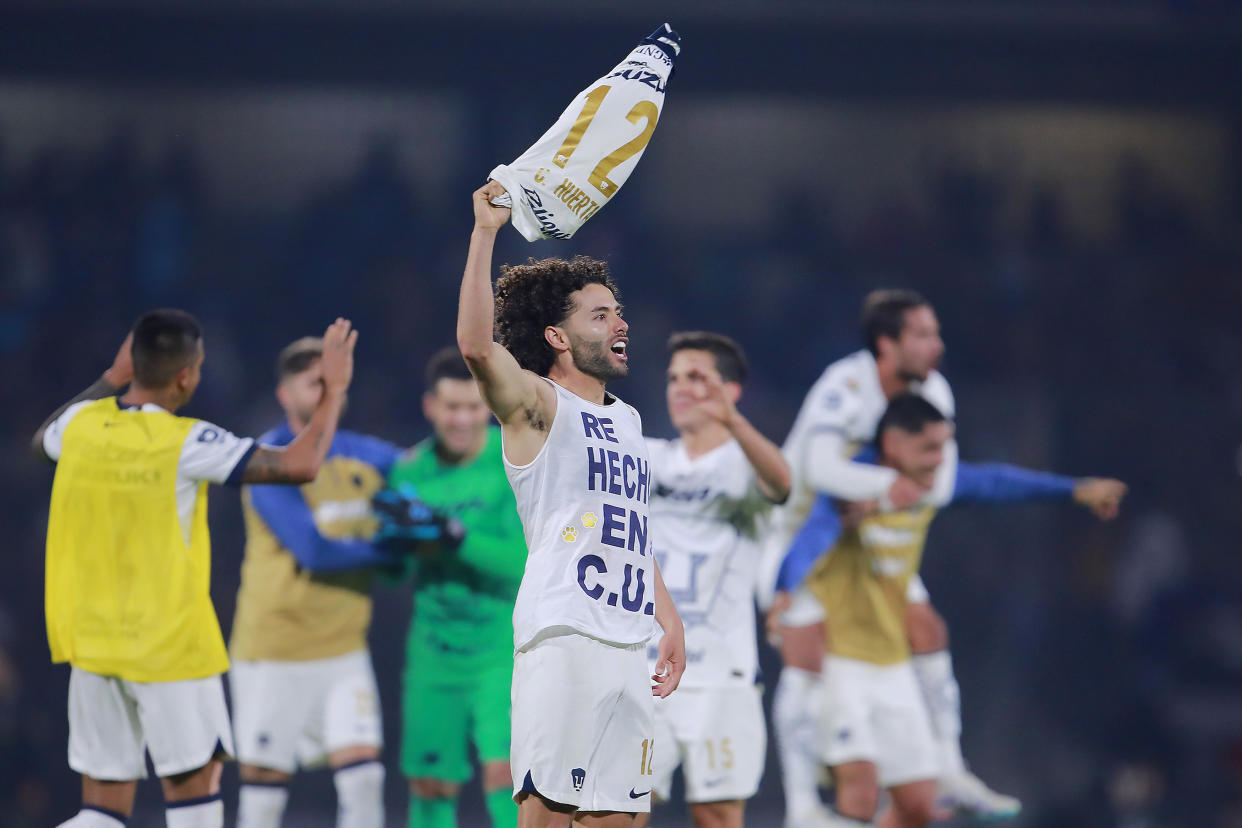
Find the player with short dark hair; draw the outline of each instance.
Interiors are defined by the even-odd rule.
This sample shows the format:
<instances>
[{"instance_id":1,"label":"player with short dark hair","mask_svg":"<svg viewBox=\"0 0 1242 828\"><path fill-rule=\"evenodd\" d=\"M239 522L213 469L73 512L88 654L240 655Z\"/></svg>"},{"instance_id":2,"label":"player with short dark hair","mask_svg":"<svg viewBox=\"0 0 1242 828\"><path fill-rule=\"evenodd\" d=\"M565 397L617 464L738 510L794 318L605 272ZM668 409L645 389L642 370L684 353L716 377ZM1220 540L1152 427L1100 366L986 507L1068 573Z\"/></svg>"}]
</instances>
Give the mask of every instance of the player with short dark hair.
<instances>
[{"instance_id":1,"label":"player with short dark hair","mask_svg":"<svg viewBox=\"0 0 1242 828\"><path fill-rule=\"evenodd\" d=\"M948 501L933 497L932 501L889 512L862 511L847 525L806 578L810 590L827 610L828 643L825 661L821 757L832 770L836 793L835 812L829 823L837 828L873 825L880 787L891 793L893 818L883 824L919 828L935 816L936 780L942 767L929 716L914 670L903 621L908 582L918 571L927 532L937 507ZM931 491L953 430L950 422L938 408L922 396L906 393L894 397L876 427L877 466L895 469Z\"/></svg>"},{"instance_id":2,"label":"player with short dark hair","mask_svg":"<svg viewBox=\"0 0 1242 828\"><path fill-rule=\"evenodd\" d=\"M761 539L772 503L782 502L789 492L790 470L778 447L754 428L736 408L747 372L745 356L739 343L721 334L697 331L677 333L670 338L666 390L669 415L679 435L674 440L647 439L653 470L652 516L660 528L658 560L686 628L687 660L692 663L675 695L656 702L656 755L653 788L662 799L670 795L674 771L681 766L692 819L698 828L741 828L746 802L758 789L765 763L767 738L758 673L754 596Z\"/></svg>"},{"instance_id":3,"label":"player with short dark hair","mask_svg":"<svg viewBox=\"0 0 1242 828\"><path fill-rule=\"evenodd\" d=\"M221 677L229 663L209 592L210 556L206 503L206 483L303 483L315 477L337 424L350 378L356 333L340 318L324 333L323 393L301 436L284 447L262 446L204 421L175 415L189 402L198 386L205 355L200 326L187 312L164 308L140 316L107 372L91 387L53 414L36 433L32 444L39 455L57 463L49 514L46 587L48 633L53 661L71 663L69 702L69 766L83 775L82 811L64 824L78 828L123 827L132 810L137 781L146 776L145 751L162 781L169 825L178 828L216 828L224 823L219 788L222 759L233 751Z\"/></svg>"}]
</instances>

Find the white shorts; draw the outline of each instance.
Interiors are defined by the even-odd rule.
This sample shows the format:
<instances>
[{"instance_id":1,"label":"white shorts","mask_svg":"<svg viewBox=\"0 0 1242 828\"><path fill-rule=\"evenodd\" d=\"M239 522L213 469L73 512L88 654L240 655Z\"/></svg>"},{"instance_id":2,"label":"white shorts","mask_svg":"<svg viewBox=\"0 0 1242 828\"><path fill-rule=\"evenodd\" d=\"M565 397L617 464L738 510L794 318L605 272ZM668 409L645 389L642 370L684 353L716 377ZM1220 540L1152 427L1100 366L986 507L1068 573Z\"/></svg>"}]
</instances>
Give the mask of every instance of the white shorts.
<instances>
[{"instance_id":1,"label":"white shorts","mask_svg":"<svg viewBox=\"0 0 1242 828\"><path fill-rule=\"evenodd\" d=\"M126 781L147 778L144 750L149 752L156 774L162 778L202 768L215 756L232 756L233 743L221 676L178 681L142 683L98 675L73 666L70 673L68 708L69 729L68 764L75 771L99 780Z\"/></svg>"},{"instance_id":2,"label":"white shorts","mask_svg":"<svg viewBox=\"0 0 1242 828\"><path fill-rule=\"evenodd\" d=\"M512 688L511 764L515 799L524 791L582 811L649 812L653 777L653 702L645 643L625 647L606 644L581 634L567 633L539 639L515 655Z\"/></svg>"},{"instance_id":3,"label":"white shorts","mask_svg":"<svg viewBox=\"0 0 1242 828\"><path fill-rule=\"evenodd\" d=\"M757 791L764 769L767 739L760 686L736 685L710 688L681 687L666 699L657 699L655 703L655 753L653 789L661 799L669 799L675 769L681 765L685 779L687 802L694 803L750 799Z\"/></svg>"},{"instance_id":4,"label":"white shorts","mask_svg":"<svg viewBox=\"0 0 1242 828\"><path fill-rule=\"evenodd\" d=\"M867 761L876 764L880 787L889 787L915 781L937 779L941 775L939 757L928 712L911 661L884 666L829 655L824 661L822 722L823 744L822 757L829 767L855 761Z\"/></svg>"},{"instance_id":5,"label":"white shorts","mask_svg":"<svg viewBox=\"0 0 1242 828\"><path fill-rule=\"evenodd\" d=\"M325 764L331 751L359 745L382 746L382 728L378 692L369 653L362 650L331 658L302 661L234 661L230 678L238 751L238 762L293 774L297 769Z\"/></svg>"}]
</instances>

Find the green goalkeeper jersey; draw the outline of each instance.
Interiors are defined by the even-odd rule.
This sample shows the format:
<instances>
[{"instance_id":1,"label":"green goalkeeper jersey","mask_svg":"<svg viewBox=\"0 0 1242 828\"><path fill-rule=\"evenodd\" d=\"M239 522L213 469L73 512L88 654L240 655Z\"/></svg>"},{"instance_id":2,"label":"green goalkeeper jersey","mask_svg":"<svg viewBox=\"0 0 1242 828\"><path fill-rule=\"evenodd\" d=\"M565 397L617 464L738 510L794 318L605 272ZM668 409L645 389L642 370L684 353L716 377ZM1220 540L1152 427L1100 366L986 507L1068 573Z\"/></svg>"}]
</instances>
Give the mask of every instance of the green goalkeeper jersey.
<instances>
[{"instance_id":1,"label":"green goalkeeper jersey","mask_svg":"<svg viewBox=\"0 0 1242 828\"><path fill-rule=\"evenodd\" d=\"M528 554L512 490L504 472L499 428L489 426L483 450L472 460L460 465L445 465L436 454L434 436L421 442L400 457L389 472L389 485L411 484L422 501L459 519L467 531L459 548L410 557L408 567L415 574L414 607L407 650L407 666L430 657L452 659L457 669L488 665L498 659L511 659L513 646L512 612Z\"/></svg>"}]
</instances>

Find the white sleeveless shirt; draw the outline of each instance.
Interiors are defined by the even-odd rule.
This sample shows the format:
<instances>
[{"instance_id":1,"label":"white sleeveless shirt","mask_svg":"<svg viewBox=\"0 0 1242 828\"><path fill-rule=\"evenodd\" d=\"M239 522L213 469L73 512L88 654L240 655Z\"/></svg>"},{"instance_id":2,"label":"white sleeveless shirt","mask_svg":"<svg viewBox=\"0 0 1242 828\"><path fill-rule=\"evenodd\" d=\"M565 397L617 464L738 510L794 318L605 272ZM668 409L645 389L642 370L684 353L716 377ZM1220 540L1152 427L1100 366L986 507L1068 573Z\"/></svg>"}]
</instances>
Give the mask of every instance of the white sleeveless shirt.
<instances>
[{"instance_id":1,"label":"white sleeveless shirt","mask_svg":"<svg viewBox=\"0 0 1242 828\"><path fill-rule=\"evenodd\" d=\"M505 470L514 492L529 554L514 610L515 649L521 650L546 631L562 628L621 646L646 642L654 632L655 589L648 506L651 484L650 464L638 411L613 396L609 405L594 404L549 381L557 394L557 407L545 444L532 462L518 467L505 458Z\"/></svg>"}]
</instances>

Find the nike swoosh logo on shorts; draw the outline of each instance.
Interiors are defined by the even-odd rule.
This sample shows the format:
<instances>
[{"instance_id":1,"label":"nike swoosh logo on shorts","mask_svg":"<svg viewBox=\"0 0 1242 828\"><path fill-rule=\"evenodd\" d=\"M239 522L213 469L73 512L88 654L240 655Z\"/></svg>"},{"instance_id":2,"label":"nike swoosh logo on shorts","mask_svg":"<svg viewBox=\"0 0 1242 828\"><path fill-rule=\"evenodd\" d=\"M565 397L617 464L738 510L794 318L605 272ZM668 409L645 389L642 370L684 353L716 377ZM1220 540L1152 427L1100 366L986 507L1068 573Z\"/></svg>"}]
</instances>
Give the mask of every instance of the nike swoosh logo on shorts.
<instances>
[{"instance_id":1,"label":"nike swoosh logo on shorts","mask_svg":"<svg viewBox=\"0 0 1242 828\"><path fill-rule=\"evenodd\" d=\"M630 799L637 799L650 794L650 790L638 793L635 792L633 787L629 793Z\"/></svg>"}]
</instances>

